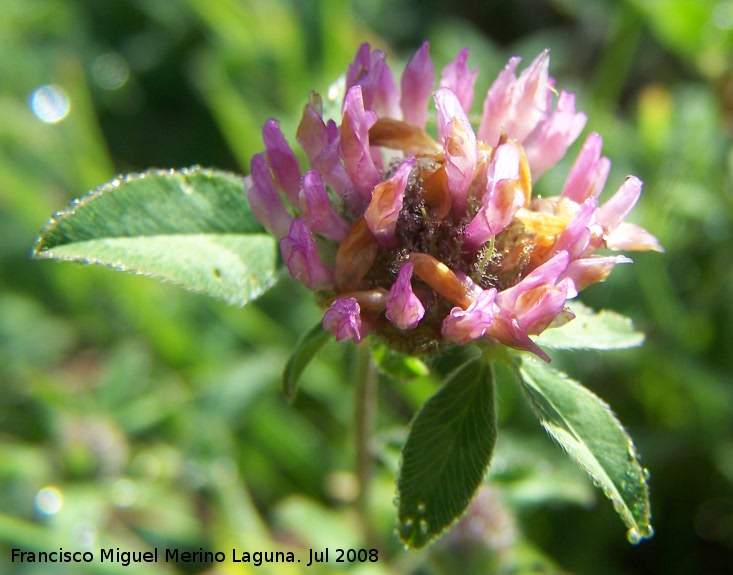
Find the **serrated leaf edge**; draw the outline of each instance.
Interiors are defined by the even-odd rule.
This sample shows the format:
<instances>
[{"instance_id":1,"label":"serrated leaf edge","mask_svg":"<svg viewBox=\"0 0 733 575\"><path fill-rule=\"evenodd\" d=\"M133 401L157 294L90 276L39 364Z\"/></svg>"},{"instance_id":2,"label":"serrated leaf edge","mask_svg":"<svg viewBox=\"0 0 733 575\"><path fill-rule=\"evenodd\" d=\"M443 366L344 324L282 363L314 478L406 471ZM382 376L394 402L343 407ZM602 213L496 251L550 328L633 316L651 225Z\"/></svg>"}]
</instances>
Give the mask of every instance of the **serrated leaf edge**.
<instances>
[{"instance_id":1,"label":"serrated leaf edge","mask_svg":"<svg viewBox=\"0 0 733 575\"><path fill-rule=\"evenodd\" d=\"M544 422L540 416L540 422L542 426L553 439L581 469L590 476L594 484L602 490L604 494L612 503L616 512L629 530L629 540L633 529L640 539L651 537L653 530L651 526L651 516L649 508L649 496L648 485L645 477L643 482L645 494L646 510L646 525L639 525L629 506L621 496L618 487L608 474L592 452L588 451L598 465L609 484L613 486L616 496L609 494L607 490L586 466L567 449L560 440ZM633 441L609 405L603 400L583 385L569 377L564 373L538 362L532 357L522 354L522 364L530 362L543 368L552 370L559 377L589 394L598 401L601 406L606 410L625 438L629 454L640 469L643 478L644 472L640 465ZM563 416L563 420L571 430L574 437L579 438L576 432ZM554 404L547 397L542 394L551 406L559 413ZM521 387L528 385L524 379L520 377ZM615 502L622 502L623 512L618 508ZM528 397L530 405L536 411L533 400Z\"/></svg>"},{"instance_id":2,"label":"serrated leaf edge","mask_svg":"<svg viewBox=\"0 0 733 575\"><path fill-rule=\"evenodd\" d=\"M230 171L213 168L203 168L197 165L178 169L171 168L167 169L152 168L142 172L133 172L125 174L119 174L111 180L96 187L71 201L67 207L53 213L41 229L35 241L34 246L31 251L31 257L40 259L46 257L45 252L57 246L42 249L41 245L44 237L52 228L68 217L73 216L77 210L104 194L119 188L122 184L137 181L156 176L173 176L177 175L188 176L198 175L211 176L221 176L235 181L243 181L243 176Z\"/></svg>"},{"instance_id":3,"label":"serrated leaf edge","mask_svg":"<svg viewBox=\"0 0 733 575\"><path fill-rule=\"evenodd\" d=\"M405 444L406 445L413 425L423 411L430 400L436 395L441 392L447 384L449 380L456 376L457 373L466 367L468 363L477 362L483 363L483 368L487 370L491 373L493 399L494 403L493 409L496 426L497 407L496 402L495 375L493 371L493 365L485 363L485 359L475 358L457 367L446 375L443 385L425 402L414 416L410 426ZM479 481L473 493L469 498L468 503L462 512L457 515L439 531L435 533L420 546L412 547L409 541L403 538L400 530L401 524L398 512L398 519L395 531L400 540L409 549L421 549L431 544L441 537L465 516L468 511L470 504L479 488L481 484ZM399 464L399 474L397 483L398 495L396 499L399 508L399 485L404 462L404 445ZM489 457L489 461L484 469L484 478L490 464L496 442L496 437L499 431L495 429L494 441L491 448L492 452Z\"/></svg>"}]
</instances>

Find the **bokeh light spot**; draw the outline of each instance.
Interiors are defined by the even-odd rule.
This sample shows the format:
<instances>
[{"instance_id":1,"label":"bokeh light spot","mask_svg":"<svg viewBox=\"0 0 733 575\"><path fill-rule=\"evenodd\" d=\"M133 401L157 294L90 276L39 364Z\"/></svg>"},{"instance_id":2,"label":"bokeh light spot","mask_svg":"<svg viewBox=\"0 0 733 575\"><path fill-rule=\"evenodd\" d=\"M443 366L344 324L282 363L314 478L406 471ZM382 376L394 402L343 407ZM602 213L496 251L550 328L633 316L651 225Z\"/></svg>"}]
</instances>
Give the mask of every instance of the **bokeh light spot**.
<instances>
[{"instance_id":1,"label":"bokeh light spot","mask_svg":"<svg viewBox=\"0 0 733 575\"><path fill-rule=\"evenodd\" d=\"M713 11L713 23L719 28L726 30L733 29L733 2L722 2L715 7Z\"/></svg>"},{"instance_id":2,"label":"bokeh light spot","mask_svg":"<svg viewBox=\"0 0 733 575\"><path fill-rule=\"evenodd\" d=\"M138 489L135 483L129 479L123 479L118 480L113 484L111 496L114 503L117 507L124 508L129 507L134 504L138 496Z\"/></svg>"},{"instance_id":3,"label":"bokeh light spot","mask_svg":"<svg viewBox=\"0 0 733 575\"><path fill-rule=\"evenodd\" d=\"M108 90L113 90L118 89L125 85L129 78L129 67L126 60L117 53L106 53L99 56L93 61L91 69L93 80L102 88Z\"/></svg>"},{"instance_id":4,"label":"bokeh light spot","mask_svg":"<svg viewBox=\"0 0 733 575\"><path fill-rule=\"evenodd\" d=\"M97 541L97 529L93 524L86 522L81 522L74 525L73 532L74 537L83 548L91 548Z\"/></svg>"},{"instance_id":5,"label":"bokeh light spot","mask_svg":"<svg viewBox=\"0 0 733 575\"><path fill-rule=\"evenodd\" d=\"M32 94L30 100L30 106L34 114L42 121L48 123L56 123L64 119L68 114L71 108L69 99L65 91L59 85L48 85L37 88Z\"/></svg>"},{"instance_id":6,"label":"bokeh light spot","mask_svg":"<svg viewBox=\"0 0 733 575\"><path fill-rule=\"evenodd\" d=\"M37 514L44 516L50 516L58 513L63 506L63 497L61 492L56 486L50 486L39 490L34 499L34 504Z\"/></svg>"}]
</instances>

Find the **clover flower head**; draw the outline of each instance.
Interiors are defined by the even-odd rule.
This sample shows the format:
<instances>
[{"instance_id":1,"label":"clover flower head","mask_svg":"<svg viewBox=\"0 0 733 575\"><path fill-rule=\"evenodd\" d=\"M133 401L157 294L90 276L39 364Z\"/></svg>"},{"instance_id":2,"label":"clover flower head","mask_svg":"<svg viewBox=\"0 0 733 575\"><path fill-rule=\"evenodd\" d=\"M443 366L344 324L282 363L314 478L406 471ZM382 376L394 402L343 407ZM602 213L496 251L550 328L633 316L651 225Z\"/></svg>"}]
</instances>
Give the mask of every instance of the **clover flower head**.
<instances>
[{"instance_id":1,"label":"clover flower head","mask_svg":"<svg viewBox=\"0 0 733 575\"><path fill-rule=\"evenodd\" d=\"M296 137L311 165L304 175L276 120L268 120L263 130L265 152L255 155L245 185L254 215L279 241L284 261L292 275L318 294L327 306L322 325L339 340L361 341L370 332L406 353L430 353L446 345L490 340L549 359L530 337L573 318L566 302L587 286L605 280L616 264L632 261L622 255L598 254L598 250L662 250L657 240L643 228L624 221L640 196L642 182L631 175L605 203L599 203L611 162L601 155L602 138L589 133L559 195L542 198L532 196L532 183L561 159L586 126L586 114L575 110L575 94L555 90L546 50L517 76L520 58L511 58L487 92L477 130L469 120L478 69L470 70L465 48L442 72L438 85L427 41L406 65L398 86L382 52L363 43L348 70L340 124L323 117L321 98L314 94L305 106Z\"/></svg>"}]
</instances>

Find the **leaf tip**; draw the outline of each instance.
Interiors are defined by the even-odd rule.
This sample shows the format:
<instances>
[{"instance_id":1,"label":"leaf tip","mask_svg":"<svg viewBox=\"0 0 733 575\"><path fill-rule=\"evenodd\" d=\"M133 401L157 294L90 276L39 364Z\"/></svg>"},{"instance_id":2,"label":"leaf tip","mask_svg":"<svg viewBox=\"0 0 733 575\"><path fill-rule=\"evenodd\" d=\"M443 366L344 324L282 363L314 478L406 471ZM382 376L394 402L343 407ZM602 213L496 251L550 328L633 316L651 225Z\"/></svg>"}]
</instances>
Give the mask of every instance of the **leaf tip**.
<instances>
[{"instance_id":1,"label":"leaf tip","mask_svg":"<svg viewBox=\"0 0 733 575\"><path fill-rule=\"evenodd\" d=\"M654 530L650 523L640 530L636 527L632 527L627 530L627 540L633 545L637 545L643 540L652 538L654 535Z\"/></svg>"}]
</instances>

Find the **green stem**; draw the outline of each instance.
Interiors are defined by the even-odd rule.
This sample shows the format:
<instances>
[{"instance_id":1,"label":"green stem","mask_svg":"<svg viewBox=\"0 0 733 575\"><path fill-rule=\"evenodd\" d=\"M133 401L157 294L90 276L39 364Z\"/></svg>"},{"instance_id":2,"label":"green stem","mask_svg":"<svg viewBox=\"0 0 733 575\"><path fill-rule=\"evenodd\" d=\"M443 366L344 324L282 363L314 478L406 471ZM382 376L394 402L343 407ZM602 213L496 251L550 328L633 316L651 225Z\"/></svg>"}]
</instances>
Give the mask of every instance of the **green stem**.
<instances>
[{"instance_id":1,"label":"green stem","mask_svg":"<svg viewBox=\"0 0 733 575\"><path fill-rule=\"evenodd\" d=\"M367 342L357 345L354 379L355 387L354 421L355 426L356 460L355 465L358 484L358 493L356 501L356 508L360 518L364 535L367 543L371 545L375 543L375 537L370 527L369 514L369 506L372 476L373 472L373 461L371 453L371 439L377 400L377 376L374 364L371 359L371 351Z\"/></svg>"}]
</instances>

